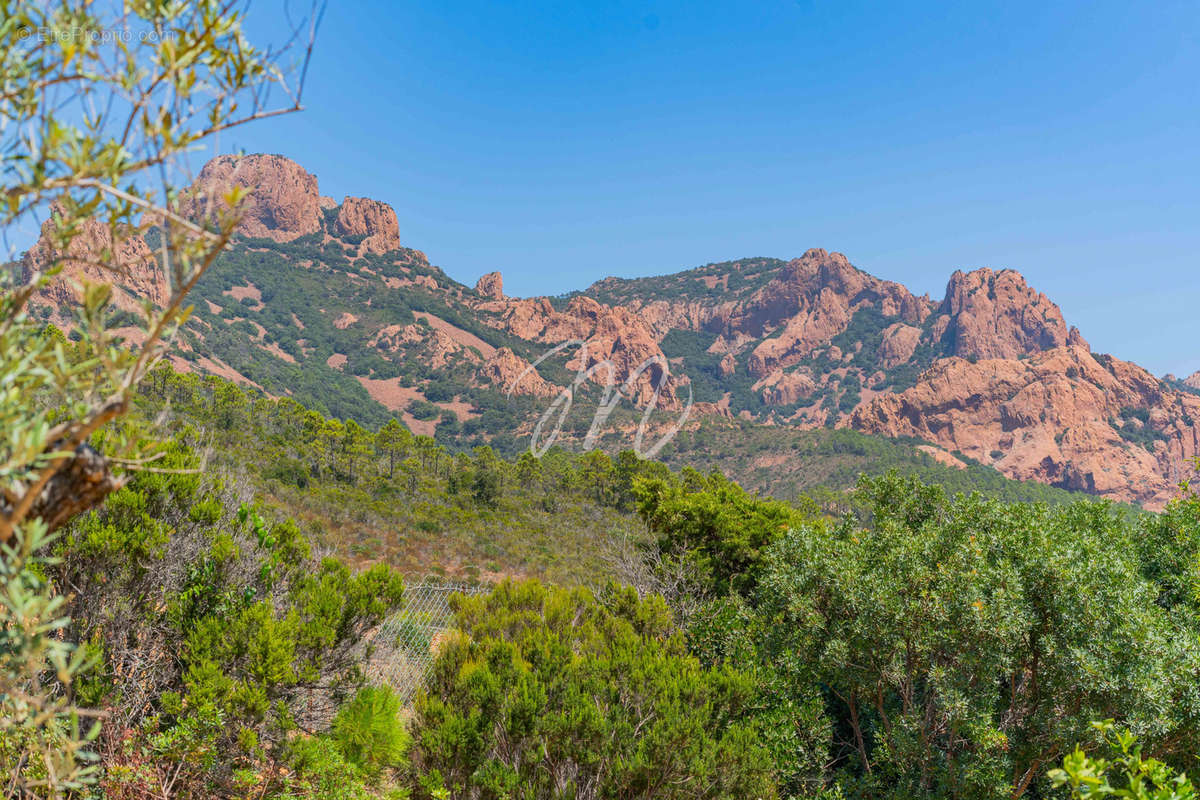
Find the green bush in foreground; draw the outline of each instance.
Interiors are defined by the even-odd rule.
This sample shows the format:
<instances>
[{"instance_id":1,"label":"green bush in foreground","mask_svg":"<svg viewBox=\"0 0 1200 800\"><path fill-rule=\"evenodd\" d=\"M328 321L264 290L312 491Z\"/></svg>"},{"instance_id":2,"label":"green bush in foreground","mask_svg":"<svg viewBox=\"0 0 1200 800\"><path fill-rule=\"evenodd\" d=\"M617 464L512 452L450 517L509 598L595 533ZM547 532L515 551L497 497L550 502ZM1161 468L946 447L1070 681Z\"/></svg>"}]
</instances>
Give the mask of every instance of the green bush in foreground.
<instances>
[{"instance_id":1,"label":"green bush in foreground","mask_svg":"<svg viewBox=\"0 0 1200 800\"><path fill-rule=\"evenodd\" d=\"M686 653L682 636L674 630L671 615L659 597L640 600L632 589L609 589L597 596L585 589L552 589L533 581L501 584L488 597L455 597L456 625L463 633L442 644L427 695L419 699L414 728L413 764L421 778L416 797L435 798L448 790L450 797L529 798L587 797L750 800L775 796L769 756L758 745L748 706L756 691L745 675L730 668L706 669Z\"/></svg>"},{"instance_id":2,"label":"green bush in foreground","mask_svg":"<svg viewBox=\"0 0 1200 800\"><path fill-rule=\"evenodd\" d=\"M1111 721L1092 724L1102 735L1114 754L1112 760L1090 757L1080 747L1065 757L1061 769L1052 770L1048 775L1055 788L1067 787L1071 797L1077 800L1114 796L1138 800L1193 800L1197 795L1194 785L1186 774L1174 771L1165 764L1152 758L1142 758L1142 748L1135 737L1127 731L1116 728Z\"/></svg>"}]
</instances>

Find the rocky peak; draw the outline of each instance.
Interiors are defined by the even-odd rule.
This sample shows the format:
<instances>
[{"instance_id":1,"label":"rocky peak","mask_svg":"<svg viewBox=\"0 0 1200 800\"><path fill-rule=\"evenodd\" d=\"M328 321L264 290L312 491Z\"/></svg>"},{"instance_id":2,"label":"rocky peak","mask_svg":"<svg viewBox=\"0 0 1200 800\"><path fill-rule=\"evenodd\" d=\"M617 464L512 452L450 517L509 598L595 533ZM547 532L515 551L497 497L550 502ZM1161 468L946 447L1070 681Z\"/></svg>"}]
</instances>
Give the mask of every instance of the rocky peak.
<instances>
[{"instance_id":1,"label":"rocky peak","mask_svg":"<svg viewBox=\"0 0 1200 800\"><path fill-rule=\"evenodd\" d=\"M234 185L248 189L248 195L243 206L243 217L237 231L247 236L270 238L282 242L321 230L321 203L316 176L309 173L294 161L278 155L254 154L242 156L220 155L206 164L180 205L185 216L200 218L211 216L215 205L221 204L223 195Z\"/></svg>"},{"instance_id":2,"label":"rocky peak","mask_svg":"<svg viewBox=\"0 0 1200 800\"><path fill-rule=\"evenodd\" d=\"M503 292L503 280L500 271L492 271L480 277L475 286L475 290L480 296L496 300L502 300L506 298Z\"/></svg>"},{"instance_id":3,"label":"rocky peak","mask_svg":"<svg viewBox=\"0 0 1200 800\"><path fill-rule=\"evenodd\" d=\"M340 236L361 238L362 248L369 252L384 253L400 248L399 232L397 216L391 206L380 201L364 198L346 197L340 207L335 222L335 230Z\"/></svg>"},{"instance_id":4,"label":"rocky peak","mask_svg":"<svg viewBox=\"0 0 1200 800\"><path fill-rule=\"evenodd\" d=\"M55 231L55 215L61 212L56 206L51 208L51 216L43 223L38 241L24 256L22 266L27 280L33 271L42 271L60 262L63 272L39 293L53 305L62 305L77 300L69 281L115 282L118 286L113 302L124 309L138 309L143 298L160 305L166 301L169 289L165 276L148 245L137 231L114 231L108 226L94 219L84 219L65 253L51 246ZM128 287L131 293L126 293L120 286Z\"/></svg>"},{"instance_id":5,"label":"rocky peak","mask_svg":"<svg viewBox=\"0 0 1200 800\"><path fill-rule=\"evenodd\" d=\"M995 271L985 268L967 272L957 271L951 276L934 331L947 337L950 354L965 357L988 358L1015 358L1067 345L1088 346L1076 329L1067 327L1059 307L1043 294L1028 286L1023 276L1014 270Z\"/></svg>"},{"instance_id":6,"label":"rocky peak","mask_svg":"<svg viewBox=\"0 0 1200 800\"><path fill-rule=\"evenodd\" d=\"M1189 387L1200 390L1200 371L1197 372L1186 378L1182 382Z\"/></svg>"},{"instance_id":7,"label":"rocky peak","mask_svg":"<svg viewBox=\"0 0 1200 800\"><path fill-rule=\"evenodd\" d=\"M751 297L739 314L730 321L730 332L759 337L782 328L782 333L766 339L755 349L750 360L751 373L761 377L776 369L797 363L847 328L856 312L870 305L887 317L896 317L909 324L918 325L931 313L930 305L900 284L876 278L854 267L844 255L815 248L789 263L768 283Z\"/></svg>"}]
</instances>

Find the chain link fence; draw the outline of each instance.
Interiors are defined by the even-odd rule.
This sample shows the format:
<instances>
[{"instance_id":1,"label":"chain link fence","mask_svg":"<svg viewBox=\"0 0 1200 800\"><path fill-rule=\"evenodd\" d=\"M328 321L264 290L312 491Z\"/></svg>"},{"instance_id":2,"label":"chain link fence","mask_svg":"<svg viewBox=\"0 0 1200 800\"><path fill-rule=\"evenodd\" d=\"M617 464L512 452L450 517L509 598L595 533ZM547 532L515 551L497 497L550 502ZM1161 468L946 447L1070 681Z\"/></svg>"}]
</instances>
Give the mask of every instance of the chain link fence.
<instances>
[{"instance_id":1,"label":"chain link fence","mask_svg":"<svg viewBox=\"0 0 1200 800\"><path fill-rule=\"evenodd\" d=\"M383 622L373 640L374 652L367 670L370 682L390 686L408 705L424 684L430 672L440 639L453 623L453 613L448 602L452 594L476 595L488 593L492 587L463 583L457 583L435 578L427 578L415 583L406 583L404 608Z\"/></svg>"}]
</instances>

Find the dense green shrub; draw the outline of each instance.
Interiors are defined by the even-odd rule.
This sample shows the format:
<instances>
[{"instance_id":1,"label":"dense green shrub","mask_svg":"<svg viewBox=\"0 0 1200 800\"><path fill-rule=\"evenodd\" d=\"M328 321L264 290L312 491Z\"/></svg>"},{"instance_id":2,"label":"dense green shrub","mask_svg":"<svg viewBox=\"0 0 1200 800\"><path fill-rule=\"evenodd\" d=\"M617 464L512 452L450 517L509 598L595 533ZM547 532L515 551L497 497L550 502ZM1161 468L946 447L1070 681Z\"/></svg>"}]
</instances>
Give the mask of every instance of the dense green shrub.
<instances>
[{"instance_id":1,"label":"dense green shrub","mask_svg":"<svg viewBox=\"0 0 1200 800\"><path fill-rule=\"evenodd\" d=\"M688 654L661 599L639 600L631 589L610 589L597 597L587 590L552 589L535 582L504 582L486 597L455 597L456 626L464 632L442 643L428 693L419 700L414 728L413 766L422 777L417 797L435 797L434 789L447 788L453 797L644 797L658 800L716 798L744 800L775 796L769 759L760 746L747 709L755 690L745 675L730 668L704 669Z\"/></svg>"},{"instance_id":2,"label":"dense green shrub","mask_svg":"<svg viewBox=\"0 0 1200 800\"><path fill-rule=\"evenodd\" d=\"M1109 503L1084 502L1062 507L1000 503L975 496L953 498L908 478L890 477L861 481L857 491L863 510L835 527L807 522L791 526L765 546L746 597L717 598L692 618L688 641L707 665L730 664L754 671L764 714L776 714L774 730L795 731L800 737L789 747L772 746L786 790L803 793L813 788L813 771L795 768L819 764L817 786L838 784L851 796L870 798L952 797L956 798L1037 795L1044 771L1080 741L1094 741L1093 719L1111 717L1141 736L1155 756L1178 767L1200 749L1200 706L1193 689L1200 662L1193 644L1200 636L1195 609L1200 533L1200 501L1188 493L1162 515L1131 518ZM696 542L693 519L681 514L667 516L662 531L684 543ZM714 558L713 574L722 576L723 564Z\"/></svg>"},{"instance_id":3,"label":"dense green shrub","mask_svg":"<svg viewBox=\"0 0 1200 800\"><path fill-rule=\"evenodd\" d=\"M402 602L402 583L385 564L357 573L333 558L315 560L297 526L288 520L270 522L248 505L238 504L222 481L186 470L197 462L189 450L177 444L169 448L158 472L145 472L110 497L106 506L77 520L57 544L57 562L47 575L56 585L72 587L67 607L73 621L67 635L97 655L97 665L81 684L92 702L110 711L102 725L99 747L105 758L104 790L116 798L161 790L173 780L175 797L208 796L236 791L242 780L285 755L290 735L323 722L311 709L339 704L363 683L364 635ZM346 758L366 773L392 763L398 748L358 740L356 749L347 746ZM352 703L342 730L347 744L364 734L351 723L365 715Z\"/></svg>"},{"instance_id":4,"label":"dense green shrub","mask_svg":"<svg viewBox=\"0 0 1200 800\"><path fill-rule=\"evenodd\" d=\"M654 478L639 481L634 487L639 515L659 538L659 547L670 552L681 550L697 564L703 574L709 577L707 590L716 595L751 589L757 579L766 548L787 530L810 520L811 514L790 504L753 495L715 471L706 476L685 467L681 483Z\"/></svg>"}]
</instances>

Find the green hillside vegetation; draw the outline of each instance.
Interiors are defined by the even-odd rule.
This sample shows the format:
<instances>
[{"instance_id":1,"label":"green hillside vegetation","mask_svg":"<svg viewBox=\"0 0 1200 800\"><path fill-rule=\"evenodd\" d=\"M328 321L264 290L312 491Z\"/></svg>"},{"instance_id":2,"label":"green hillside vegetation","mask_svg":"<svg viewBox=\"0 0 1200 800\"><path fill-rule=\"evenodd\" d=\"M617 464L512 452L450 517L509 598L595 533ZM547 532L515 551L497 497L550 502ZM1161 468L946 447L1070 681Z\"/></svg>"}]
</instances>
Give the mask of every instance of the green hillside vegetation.
<instances>
[{"instance_id":1,"label":"green hillside vegetation","mask_svg":"<svg viewBox=\"0 0 1200 800\"><path fill-rule=\"evenodd\" d=\"M689 465L706 471L721 470L747 487L803 505L814 500L835 516L855 506L852 489L860 473L876 475L895 470L962 492L978 491L998 499L1068 502L1079 496L1040 484L1013 482L991 468L976 465L960 471L943 465L906 443L844 431L775 431L747 424L706 421L697 428L681 431L663 452L663 463L639 460L629 449L633 413L614 414L601 451L572 452L592 419L583 401L565 429L562 444L537 460L528 453L528 439L508 435L509 453L491 447L481 432L471 436L460 426L457 442L441 427L438 437L414 436L393 418L375 428L367 421L329 419L289 398L272 399L219 378L176 373L164 365L143 385L139 402L144 418L158 420L162 435L177 436L210 454L211 464L240 477L259 499L301 521L307 532L357 564L383 559L410 575L433 573L471 580L496 580L505 576L535 577L565 584L591 583L604 578L605 562L622 543L644 540L645 530L633 517L632 483L639 477L665 478Z\"/></svg>"},{"instance_id":2,"label":"green hillside vegetation","mask_svg":"<svg viewBox=\"0 0 1200 800\"><path fill-rule=\"evenodd\" d=\"M808 496L836 513L853 505L852 490L860 475L880 476L892 471L917 477L925 483L941 486L951 493L979 493L999 500L1061 504L1073 502L1087 496L1036 482L1013 481L991 466L981 464L960 453L953 454L967 465L963 470L942 463L916 448L929 443L914 439L896 439L867 435L848 429L825 429L802 431L764 426L744 421L706 419L696 428L684 430L659 454L663 461L677 469L689 465L701 470L719 469L739 483L773 497L795 501Z\"/></svg>"},{"instance_id":3,"label":"green hillside vegetation","mask_svg":"<svg viewBox=\"0 0 1200 800\"><path fill-rule=\"evenodd\" d=\"M194 317L183 335L189 358L204 356L219 359L269 393L290 395L325 414L380 424L392 415L369 395L356 378L399 379L404 387L418 387L430 399L449 400L458 395L480 408L495 406L504 393L476 387L473 371L460 359L435 370L417 346L391 351L375 346L373 339L384 327L414 325L431 330L422 314L432 315L496 347L508 347L526 359L537 359L542 348L482 323L477 312L467 310L462 299L474 292L449 278L417 251L402 248L388 253L356 255L357 249L333 238L324 243L329 230L286 242L240 237L218 259L193 290ZM565 356L545 362L545 376L566 383ZM327 362L336 355L346 359L341 368L330 367ZM277 347L285 357L267 351ZM339 318L355 322L338 325Z\"/></svg>"},{"instance_id":4,"label":"green hillside vegetation","mask_svg":"<svg viewBox=\"0 0 1200 800\"><path fill-rule=\"evenodd\" d=\"M635 301L647 302L659 299L668 300L695 300L726 301L750 295L768 283L787 262L778 258L757 257L709 264L704 266L664 275L628 279L609 277L595 283L585 291L566 295L583 294L610 305L625 304Z\"/></svg>"}]
</instances>

